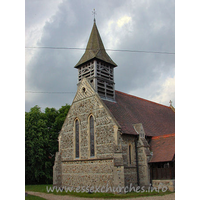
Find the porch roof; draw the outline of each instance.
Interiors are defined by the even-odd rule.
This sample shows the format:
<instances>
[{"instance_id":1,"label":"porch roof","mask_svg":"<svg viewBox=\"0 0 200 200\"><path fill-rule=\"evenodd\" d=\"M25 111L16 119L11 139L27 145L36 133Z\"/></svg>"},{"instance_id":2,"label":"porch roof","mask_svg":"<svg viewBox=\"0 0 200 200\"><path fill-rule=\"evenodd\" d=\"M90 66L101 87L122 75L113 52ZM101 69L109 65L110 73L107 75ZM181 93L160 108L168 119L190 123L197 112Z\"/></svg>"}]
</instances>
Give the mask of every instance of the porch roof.
<instances>
[{"instance_id":1,"label":"porch roof","mask_svg":"<svg viewBox=\"0 0 200 200\"><path fill-rule=\"evenodd\" d=\"M153 153L153 155L149 163L166 162L173 161L175 154L175 134L173 133L174 134L169 134L161 136L156 136L152 137L150 145L151 146L151 150Z\"/></svg>"}]
</instances>

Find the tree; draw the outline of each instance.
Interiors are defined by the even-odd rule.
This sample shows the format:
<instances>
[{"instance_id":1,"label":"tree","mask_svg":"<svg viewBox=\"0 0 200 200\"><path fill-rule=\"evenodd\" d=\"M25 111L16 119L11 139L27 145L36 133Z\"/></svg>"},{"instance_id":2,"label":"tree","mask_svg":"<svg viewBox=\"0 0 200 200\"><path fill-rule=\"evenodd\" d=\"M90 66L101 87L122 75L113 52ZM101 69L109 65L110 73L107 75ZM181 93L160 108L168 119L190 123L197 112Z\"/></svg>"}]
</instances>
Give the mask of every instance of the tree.
<instances>
[{"instance_id":1,"label":"tree","mask_svg":"<svg viewBox=\"0 0 200 200\"><path fill-rule=\"evenodd\" d=\"M70 107L67 103L66 105L61 107L58 111L54 108L46 108L44 113L42 113L40 107L37 105L30 109L30 112L25 112L25 170L26 184L37 184L52 183L53 167L55 156L56 151L58 151L58 140L57 142L59 132L65 119Z\"/></svg>"},{"instance_id":2,"label":"tree","mask_svg":"<svg viewBox=\"0 0 200 200\"><path fill-rule=\"evenodd\" d=\"M59 131L60 131L65 119L70 108L70 105L66 104L66 105L61 107L58 111L59 114L58 115L56 118L55 123L55 128Z\"/></svg>"}]
</instances>

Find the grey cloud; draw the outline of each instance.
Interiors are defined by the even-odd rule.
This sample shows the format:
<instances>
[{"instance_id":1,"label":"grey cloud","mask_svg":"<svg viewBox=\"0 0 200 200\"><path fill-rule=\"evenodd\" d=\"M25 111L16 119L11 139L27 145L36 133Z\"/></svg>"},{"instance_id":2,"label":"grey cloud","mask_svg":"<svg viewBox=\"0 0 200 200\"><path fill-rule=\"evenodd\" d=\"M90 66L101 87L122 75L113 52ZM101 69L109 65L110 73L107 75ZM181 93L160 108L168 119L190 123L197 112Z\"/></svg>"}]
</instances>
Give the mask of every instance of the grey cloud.
<instances>
[{"instance_id":1,"label":"grey cloud","mask_svg":"<svg viewBox=\"0 0 200 200\"><path fill-rule=\"evenodd\" d=\"M144 1L91 1L75 1L64 1L58 5L58 10L44 26L41 39L37 42L38 46L73 47L86 47L87 42L93 23L92 9L96 7L97 13L97 25L106 48L108 48L109 38L106 31L109 20L117 21L121 16L126 15L131 17L132 21L123 27L121 30L116 27L116 23L111 26L112 30L112 37L119 41L116 48L121 49L156 51L165 51L174 52L174 1L149 1L149 5ZM147 91L148 86L151 84L156 95L166 78L174 76L174 55L114 52L107 52L118 65L115 71L115 77L116 89L124 92L128 92L142 90ZM58 50L38 49L35 53L30 62L26 67L26 90L51 91L61 91L76 92L77 75L77 71L74 67L81 57L84 51L76 50ZM33 106L37 104L43 107L54 107L58 108L67 103L71 104L75 94L70 94L63 95L41 94L31 100L31 94L27 94L26 107L27 112ZM152 92L145 92L144 98L152 98ZM26 25L30 27L35 21L28 20ZM33 7L32 13L37 13L37 7ZM27 13L25 18L29 18L29 13Z\"/></svg>"}]
</instances>

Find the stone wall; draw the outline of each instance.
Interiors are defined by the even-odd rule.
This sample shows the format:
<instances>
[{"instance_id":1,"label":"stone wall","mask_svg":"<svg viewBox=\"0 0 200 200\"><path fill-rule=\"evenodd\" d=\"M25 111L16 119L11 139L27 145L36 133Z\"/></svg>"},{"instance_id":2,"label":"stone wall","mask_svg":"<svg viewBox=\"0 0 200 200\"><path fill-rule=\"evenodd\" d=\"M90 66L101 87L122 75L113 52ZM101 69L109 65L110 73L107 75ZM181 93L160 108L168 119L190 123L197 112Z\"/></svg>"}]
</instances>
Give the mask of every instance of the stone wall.
<instances>
[{"instance_id":1,"label":"stone wall","mask_svg":"<svg viewBox=\"0 0 200 200\"><path fill-rule=\"evenodd\" d=\"M148 187L150 183L150 167L148 163L150 159L151 156L150 155L149 145L145 138L140 138L139 136L138 145L138 158L139 170L140 182L140 186L144 186Z\"/></svg>"},{"instance_id":2,"label":"stone wall","mask_svg":"<svg viewBox=\"0 0 200 200\"><path fill-rule=\"evenodd\" d=\"M133 126L138 135L137 146L138 156L138 160L139 176L139 180L141 188L143 186L149 187L150 181L150 167L148 163L151 157L150 155L150 151L149 147L150 147L146 139L145 138L145 132L142 123L136 123L138 124L133 124Z\"/></svg>"},{"instance_id":3,"label":"stone wall","mask_svg":"<svg viewBox=\"0 0 200 200\"><path fill-rule=\"evenodd\" d=\"M60 143L61 148L62 160L71 160L75 158L74 137L75 139L74 121L77 117L79 119L80 133L79 131L80 137L80 159L90 158L89 151L89 135L88 118L91 113L94 117L95 137L94 135L95 141L95 158L104 158L113 157L114 151L114 124L112 121L111 117L107 116L107 114L104 107L100 107L97 99L93 96L92 98L76 102L71 106L69 115L68 115L61 132L61 145Z\"/></svg>"},{"instance_id":4,"label":"stone wall","mask_svg":"<svg viewBox=\"0 0 200 200\"><path fill-rule=\"evenodd\" d=\"M132 166L134 167L125 167L124 172L125 182L125 186L128 186L129 188L130 184L131 184L136 187L137 185L137 177L136 166Z\"/></svg>"},{"instance_id":5,"label":"stone wall","mask_svg":"<svg viewBox=\"0 0 200 200\"><path fill-rule=\"evenodd\" d=\"M61 161L62 165L60 169L62 169L62 186L71 186L75 187L80 186L86 186L90 185L97 186L109 184L112 188L114 185L114 176L115 172L118 173L118 179L123 180L119 182L123 185L124 183L123 177L124 175L123 169L121 169L120 164L117 164L117 160L114 161L114 156L119 158L120 153L116 156L115 150L118 132L118 127L107 109L104 105L102 101L92 88L89 82L84 78L79 85L76 95L63 125L59 136L60 140L60 149L59 153ZM91 114L94 118L94 142L95 156L90 158L89 123L89 117ZM75 158L75 130L74 121L78 118L79 122L79 148L80 154L79 158ZM56 178L58 162L55 162L54 169L54 183L56 183L57 178ZM116 171L117 166L118 170Z\"/></svg>"},{"instance_id":6,"label":"stone wall","mask_svg":"<svg viewBox=\"0 0 200 200\"><path fill-rule=\"evenodd\" d=\"M167 187L168 190L172 192L176 191L175 190L175 180L173 179L169 180L152 180L152 186L156 188L161 187Z\"/></svg>"},{"instance_id":7,"label":"stone wall","mask_svg":"<svg viewBox=\"0 0 200 200\"><path fill-rule=\"evenodd\" d=\"M128 135L122 135L120 140L122 147L123 156L124 172L125 186L130 186L131 182L133 187L137 185L137 180L136 163L135 145L135 141L136 137ZM131 145L131 162L130 164L129 155L129 145Z\"/></svg>"},{"instance_id":8,"label":"stone wall","mask_svg":"<svg viewBox=\"0 0 200 200\"><path fill-rule=\"evenodd\" d=\"M53 168L53 185L56 186L60 187L62 184L62 175L61 160L61 156L59 152L57 152L55 158L55 160Z\"/></svg>"},{"instance_id":9,"label":"stone wall","mask_svg":"<svg viewBox=\"0 0 200 200\"><path fill-rule=\"evenodd\" d=\"M114 168L113 163L113 159L109 159L105 160L88 160L80 161L62 162L62 170L63 168L62 175L62 185L65 186L80 187L87 186L91 187L92 186L96 187L109 185L109 186L113 187L113 178L114 180L113 174L113 170Z\"/></svg>"},{"instance_id":10,"label":"stone wall","mask_svg":"<svg viewBox=\"0 0 200 200\"><path fill-rule=\"evenodd\" d=\"M110 188L119 186L123 187L128 186L132 183L132 186L137 186L137 172L136 163L135 140L137 140L138 146L138 154L140 181L142 185L149 185L148 156L148 144L145 139L140 137L144 137L145 134L143 130L139 135L139 141L137 137L132 135L121 135L119 125L98 95L91 86L87 79L83 79L78 86L77 92L61 130L59 136L59 151L56 156L53 173L53 181L54 185L71 186L75 187L80 186L104 186L108 184ZM94 119L94 145L95 155L90 158L90 148L89 117L92 115ZM79 150L80 154L79 158L75 158L75 121L77 118L79 122ZM142 125L138 123L135 129L142 130ZM131 161L130 163L129 148L131 148Z\"/></svg>"},{"instance_id":11,"label":"stone wall","mask_svg":"<svg viewBox=\"0 0 200 200\"><path fill-rule=\"evenodd\" d=\"M135 140L137 141L138 161L139 176L139 180L140 186L146 186L148 187L150 183L150 168L148 164L150 157L149 145L145 138L145 133L142 124L137 124L133 125L135 129L138 134L138 138L137 140L137 136L129 135L122 135L120 141L122 145L123 159L124 169L125 185L128 186L132 183L133 186L137 186L137 172L136 159ZM129 153L129 145L131 145L131 162L130 164Z\"/></svg>"}]
</instances>

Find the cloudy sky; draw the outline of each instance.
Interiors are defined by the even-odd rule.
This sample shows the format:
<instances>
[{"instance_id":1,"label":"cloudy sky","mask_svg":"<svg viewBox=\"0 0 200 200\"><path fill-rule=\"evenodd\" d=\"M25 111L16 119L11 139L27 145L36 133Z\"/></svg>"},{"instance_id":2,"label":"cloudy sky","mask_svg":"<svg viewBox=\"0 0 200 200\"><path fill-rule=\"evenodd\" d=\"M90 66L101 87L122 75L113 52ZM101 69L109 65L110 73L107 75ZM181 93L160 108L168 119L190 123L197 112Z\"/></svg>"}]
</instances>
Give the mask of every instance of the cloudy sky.
<instances>
[{"instance_id":1,"label":"cloudy sky","mask_svg":"<svg viewBox=\"0 0 200 200\"><path fill-rule=\"evenodd\" d=\"M93 18L92 11L95 7L97 13L96 18L96 23L106 49L123 50L130 50L154 52L164 52L175 53L175 0L103 0L99 1L95 0L25 0L25 47L55 47L78 48L85 48L93 25ZM39 105L43 111L45 107L54 107L57 109L66 104L71 104L76 92L78 71L74 67L82 56L84 52L83 50L70 50L25 48L25 54L26 63L25 70L26 103L25 110L28 111L32 106ZM106 51L118 66L115 70L115 84L117 90L134 95L166 105L167 105L171 99L175 107L175 54L148 53L144 53L112 51ZM41 92L69 92L67 93L39 93Z\"/></svg>"}]
</instances>

